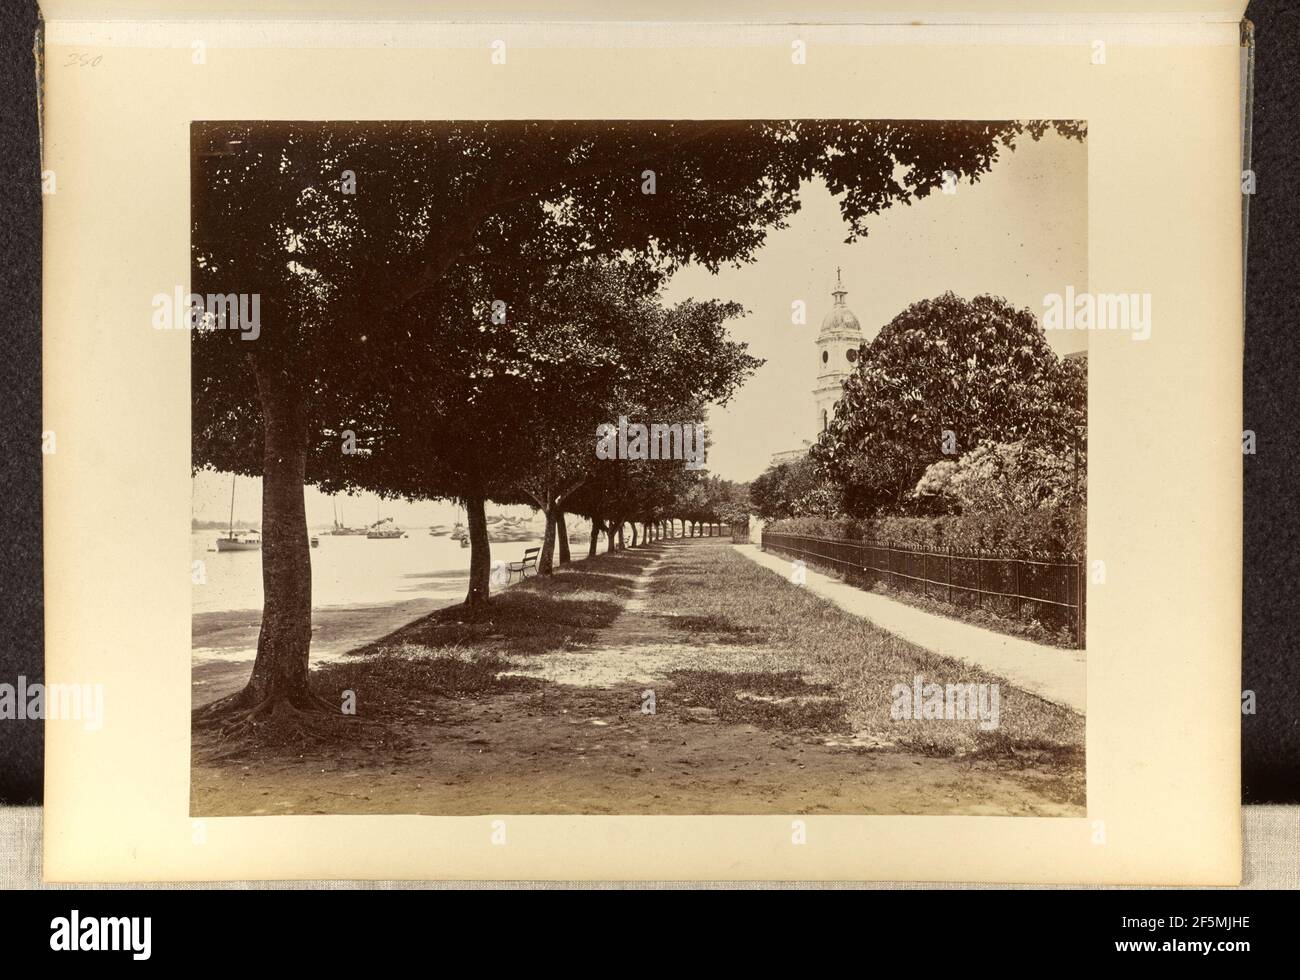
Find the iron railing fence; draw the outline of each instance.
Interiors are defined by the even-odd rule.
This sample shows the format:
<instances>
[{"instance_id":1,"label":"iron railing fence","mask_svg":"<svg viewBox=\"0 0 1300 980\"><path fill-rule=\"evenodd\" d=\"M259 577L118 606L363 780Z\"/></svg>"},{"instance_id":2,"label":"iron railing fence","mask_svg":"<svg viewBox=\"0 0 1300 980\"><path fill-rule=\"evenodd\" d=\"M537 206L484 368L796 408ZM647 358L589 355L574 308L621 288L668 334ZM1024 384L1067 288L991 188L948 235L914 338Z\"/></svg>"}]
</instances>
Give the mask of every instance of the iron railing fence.
<instances>
[{"instance_id":1,"label":"iron railing fence","mask_svg":"<svg viewBox=\"0 0 1300 980\"><path fill-rule=\"evenodd\" d=\"M1052 630L1069 629L1077 647L1083 649L1086 624L1086 585L1084 560L1070 556L999 550L977 551L950 549L925 549L890 542L862 541L762 531L761 549L778 551L807 563L828 566L869 587L882 580L889 586L962 606L978 606L1021 621L1037 621Z\"/></svg>"}]
</instances>

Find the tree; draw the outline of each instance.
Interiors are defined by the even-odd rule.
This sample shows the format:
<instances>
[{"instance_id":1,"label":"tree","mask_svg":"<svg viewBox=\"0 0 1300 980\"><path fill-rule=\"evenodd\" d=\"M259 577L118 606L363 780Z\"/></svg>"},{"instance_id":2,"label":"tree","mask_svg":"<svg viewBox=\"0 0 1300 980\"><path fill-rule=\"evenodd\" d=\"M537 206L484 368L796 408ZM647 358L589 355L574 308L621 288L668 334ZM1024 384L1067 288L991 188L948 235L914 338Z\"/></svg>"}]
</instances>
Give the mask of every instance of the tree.
<instances>
[{"instance_id":1,"label":"tree","mask_svg":"<svg viewBox=\"0 0 1300 980\"><path fill-rule=\"evenodd\" d=\"M809 458L804 457L797 460L772 466L749 484L749 498L757 514L764 519L771 520L802 516L829 515L837 512L839 508L838 490L814 464Z\"/></svg>"},{"instance_id":2,"label":"tree","mask_svg":"<svg viewBox=\"0 0 1300 980\"><path fill-rule=\"evenodd\" d=\"M856 517L870 516L881 509L904 510L926 468L989 441L1003 443L1023 442L1062 455L1076 450L1085 436L1081 418L1086 406L1086 387L1080 384L1078 369L1061 364L1030 310L1016 310L999 297L981 296L969 301L949 293L911 305L891 322L861 352L855 372L847 380L835 416L809 454L815 465L841 488L845 511Z\"/></svg>"},{"instance_id":3,"label":"tree","mask_svg":"<svg viewBox=\"0 0 1300 980\"><path fill-rule=\"evenodd\" d=\"M307 686L310 637L310 557L303 499L311 445L338 428L346 410L384 399L385 386L409 355L396 340L412 334L407 320L475 282L506 305L526 293L540 270L576 260L625 256L651 281L690 261L709 267L751 260L769 232L798 210L800 185L818 178L837 196L851 237L866 234L867 218L896 203L920 199L942 184L946 170L975 181L1024 135L1038 140L1049 128L1078 139L1082 124L1037 122L790 121L683 122L195 123L192 134L192 284L199 293L260 293L263 323L255 342L227 330L193 335L193 465L262 476L264 616L252 678L246 689L212 710L258 715L279 707L318 708ZM454 464L471 487L484 464L480 454ZM657 194L641 193L644 170L657 172ZM470 510L471 534L485 533ZM356 178L350 194L344 171Z\"/></svg>"},{"instance_id":4,"label":"tree","mask_svg":"<svg viewBox=\"0 0 1300 980\"><path fill-rule=\"evenodd\" d=\"M623 301L603 316L600 330L587 333L588 341L601 343L601 361L614 365L615 372L564 384L563 395L537 398L517 422L524 436L510 473L502 474L502 482L519 487L547 516L547 528L538 564L539 575L552 572L555 531L566 508L584 507L573 495L589 482L597 492L585 499L593 517L631 517L644 522L653 508L646 494L653 495L666 469L682 469L682 460L598 460L595 453L595 435L600 425L616 425L621 418L645 425L700 426L708 403L724 405L739 386L762 362L748 355L745 345L729 340L724 323L744 312L736 303L687 300L670 307L661 306L658 295L644 290L635 303L627 300L632 283L604 280L587 305L600 310L603 295L623 289ZM615 479L601 481L600 476L609 474L612 465Z\"/></svg>"}]
</instances>

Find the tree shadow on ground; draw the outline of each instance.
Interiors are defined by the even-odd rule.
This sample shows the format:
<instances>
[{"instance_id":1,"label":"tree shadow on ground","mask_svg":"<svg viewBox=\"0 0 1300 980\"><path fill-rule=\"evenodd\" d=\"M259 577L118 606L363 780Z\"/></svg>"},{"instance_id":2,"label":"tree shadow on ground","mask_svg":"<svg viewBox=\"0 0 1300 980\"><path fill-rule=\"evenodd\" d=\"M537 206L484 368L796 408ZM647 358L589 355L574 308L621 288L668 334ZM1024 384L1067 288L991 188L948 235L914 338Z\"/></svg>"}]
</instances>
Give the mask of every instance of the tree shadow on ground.
<instances>
[{"instance_id":1,"label":"tree shadow on ground","mask_svg":"<svg viewBox=\"0 0 1300 980\"><path fill-rule=\"evenodd\" d=\"M388 652L435 657L446 651L488 653L500 656L526 657L587 645L617 618L641 571L654 560L652 555L642 552L602 556L565 567L552 576L535 575L494 595L485 607L475 611L463 605L445 607L370 643L348 652L348 658L370 658Z\"/></svg>"},{"instance_id":2,"label":"tree shadow on ground","mask_svg":"<svg viewBox=\"0 0 1300 980\"><path fill-rule=\"evenodd\" d=\"M565 571L548 580L538 576L537 581L539 590L550 596L563 597L569 594L588 592L594 592L626 598L632 594L637 577L633 574L620 575L616 574L580 573ZM535 580L530 577L527 581L531 585Z\"/></svg>"},{"instance_id":3,"label":"tree shadow on ground","mask_svg":"<svg viewBox=\"0 0 1300 980\"><path fill-rule=\"evenodd\" d=\"M660 613L653 618L666 627L689 635L689 642L699 644L714 642L724 642L728 644L759 644L767 641L767 634L745 624L736 622L726 616L714 615L681 615L670 613Z\"/></svg>"},{"instance_id":4,"label":"tree shadow on ground","mask_svg":"<svg viewBox=\"0 0 1300 980\"><path fill-rule=\"evenodd\" d=\"M837 733L848 731L846 707L834 686L826 684L810 684L796 671L764 672L739 672L680 670L668 674L673 686L658 697L658 708L676 711L693 718L692 708L714 712L718 721L729 724L749 724L765 729L787 732Z\"/></svg>"},{"instance_id":5,"label":"tree shadow on ground","mask_svg":"<svg viewBox=\"0 0 1300 980\"><path fill-rule=\"evenodd\" d=\"M492 652L444 651L428 655L388 650L366 659L335 662L324 666L313 674L312 683L318 694L337 703L343 703L345 692L353 692L358 708L364 708L367 716L393 719L412 714L420 714L436 699L478 699L496 695L534 690L550 682L503 673L512 666L508 660Z\"/></svg>"}]
</instances>

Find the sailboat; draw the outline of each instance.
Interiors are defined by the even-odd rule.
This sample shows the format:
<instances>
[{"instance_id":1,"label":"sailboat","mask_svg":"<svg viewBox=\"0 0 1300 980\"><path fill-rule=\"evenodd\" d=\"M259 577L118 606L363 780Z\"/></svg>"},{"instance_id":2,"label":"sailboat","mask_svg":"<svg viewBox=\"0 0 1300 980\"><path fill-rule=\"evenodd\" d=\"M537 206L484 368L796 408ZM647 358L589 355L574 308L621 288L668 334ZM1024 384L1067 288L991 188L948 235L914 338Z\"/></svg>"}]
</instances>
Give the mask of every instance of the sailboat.
<instances>
[{"instance_id":1,"label":"sailboat","mask_svg":"<svg viewBox=\"0 0 1300 980\"><path fill-rule=\"evenodd\" d=\"M458 520L455 524L454 528L450 535L451 540L458 541L462 549L470 548L469 534L468 530L464 522ZM463 513L463 507L461 509Z\"/></svg>"},{"instance_id":2,"label":"sailboat","mask_svg":"<svg viewBox=\"0 0 1300 980\"><path fill-rule=\"evenodd\" d=\"M334 501L334 518L332 530L326 533L337 536L357 536L367 534L367 529L363 528L351 528L346 526L340 522L338 504L336 498Z\"/></svg>"},{"instance_id":3,"label":"sailboat","mask_svg":"<svg viewBox=\"0 0 1300 980\"><path fill-rule=\"evenodd\" d=\"M467 546L469 534L465 523L461 520L457 520L453 530L450 535L451 540L459 541L463 546ZM463 507L458 507L459 512L464 513Z\"/></svg>"},{"instance_id":4,"label":"sailboat","mask_svg":"<svg viewBox=\"0 0 1300 980\"><path fill-rule=\"evenodd\" d=\"M394 523L393 518L379 518L379 507L377 503L376 522L370 526L366 533L368 539L390 540L402 538L406 536L404 531Z\"/></svg>"},{"instance_id":5,"label":"sailboat","mask_svg":"<svg viewBox=\"0 0 1300 980\"><path fill-rule=\"evenodd\" d=\"M401 538L405 536L405 532L393 523L392 517L379 520L366 531L366 538L384 540Z\"/></svg>"},{"instance_id":6,"label":"sailboat","mask_svg":"<svg viewBox=\"0 0 1300 980\"><path fill-rule=\"evenodd\" d=\"M233 526L233 513L234 507L236 475L232 473L232 486L228 536L218 538L216 542L217 552L252 551L260 550L262 543L260 532L254 529L236 533Z\"/></svg>"}]
</instances>

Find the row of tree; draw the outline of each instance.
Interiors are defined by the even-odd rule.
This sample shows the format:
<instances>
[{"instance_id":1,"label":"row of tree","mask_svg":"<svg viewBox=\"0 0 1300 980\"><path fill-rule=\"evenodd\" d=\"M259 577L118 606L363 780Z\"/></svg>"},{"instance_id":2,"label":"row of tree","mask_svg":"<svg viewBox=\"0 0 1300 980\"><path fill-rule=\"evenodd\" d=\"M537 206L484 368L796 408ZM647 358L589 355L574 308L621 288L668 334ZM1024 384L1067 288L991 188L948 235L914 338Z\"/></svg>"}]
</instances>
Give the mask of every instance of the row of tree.
<instances>
[{"instance_id":1,"label":"row of tree","mask_svg":"<svg viewBox=\"0 0 1300 980\"><path fill-rule=\"evenodd\" d=\"M192 289L198 293L256 292L261 302L261 332L252 342L236 331L196 332L193 342L193 465L262 477L264 610L254 670L245 691L213 706L212 715L320 708L307 684L311 628L311 581L303 486L464 500L472 529L470 606L486 602L488 577L483 501L532 503L547 513L549 540L565 512L589 514L604 527L684 511L703 482L675 467L635 460L594 471L590 451L596 423L627 417L684 424L702 421L706 405L725 400L758 364L725 335L724 323L742 311L726 302L661 303L660 288L672 271L689 262L710 268L752 260L768 234L797 211L804 182L821 180L837 197L851 237L864 234L869 216L928 195L952 173L973 181L1025 135L1037 140L1052 127L1069 139L1082 137L1078 123L794 121L715 122L195 123L192 132ZM340 451L350 435L361 452Z\"/></svg>"}]
</instances>

